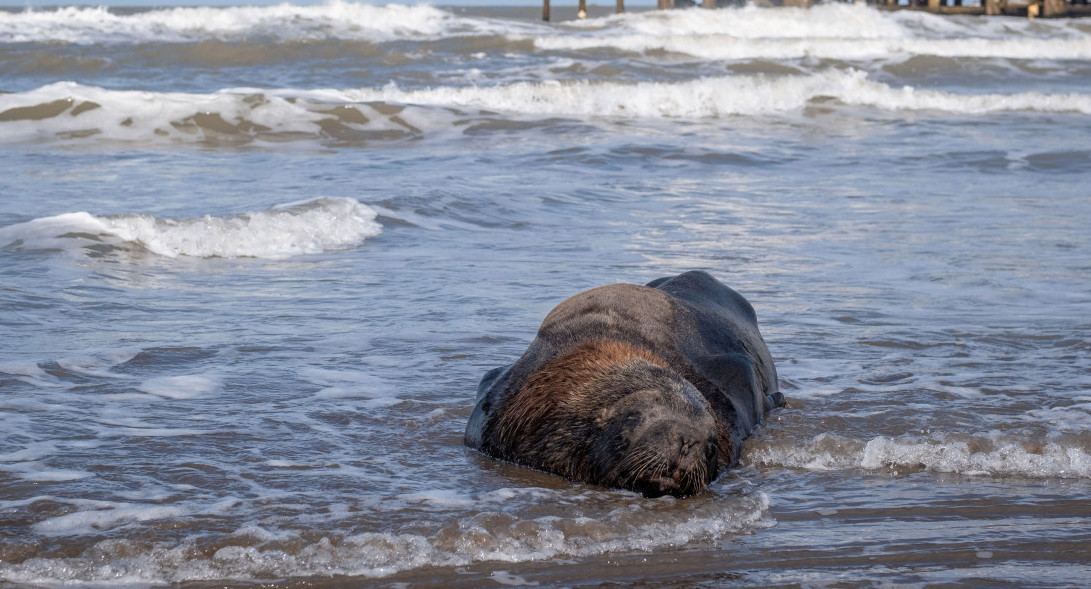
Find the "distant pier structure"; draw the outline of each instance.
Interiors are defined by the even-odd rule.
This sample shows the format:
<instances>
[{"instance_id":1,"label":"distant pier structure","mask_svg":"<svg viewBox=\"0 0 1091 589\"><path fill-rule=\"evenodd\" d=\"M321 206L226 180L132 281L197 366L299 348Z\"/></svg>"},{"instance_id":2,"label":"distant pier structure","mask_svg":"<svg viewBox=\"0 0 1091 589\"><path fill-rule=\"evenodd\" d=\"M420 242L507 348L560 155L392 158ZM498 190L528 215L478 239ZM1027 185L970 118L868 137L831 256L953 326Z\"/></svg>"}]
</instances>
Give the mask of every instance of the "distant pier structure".
<instances>
[{"instance_id":1,"label":"distant pier structure","mask_svg":"<svg viewBox=\"0 0 1091 589\"><path fill-rule=\"evenodd\" d=\"M983 15L992 16L1017 16L1031 18L1041 18L1091 16L1091 0L857 0L884 10L912 10L943 14ZM670 9L678 7L691 7L699 5L705 8L745 4L740 0L658 0L658 9ZM762 6L810 7L816 0L755 0L755 4ZM577 18L582 19L587 16L587 0L579 0ZM543 20L550 21L550 0L543 0ZM624 0L616 0L616 12L624 13Z\"/></svg>"}]
</instances>

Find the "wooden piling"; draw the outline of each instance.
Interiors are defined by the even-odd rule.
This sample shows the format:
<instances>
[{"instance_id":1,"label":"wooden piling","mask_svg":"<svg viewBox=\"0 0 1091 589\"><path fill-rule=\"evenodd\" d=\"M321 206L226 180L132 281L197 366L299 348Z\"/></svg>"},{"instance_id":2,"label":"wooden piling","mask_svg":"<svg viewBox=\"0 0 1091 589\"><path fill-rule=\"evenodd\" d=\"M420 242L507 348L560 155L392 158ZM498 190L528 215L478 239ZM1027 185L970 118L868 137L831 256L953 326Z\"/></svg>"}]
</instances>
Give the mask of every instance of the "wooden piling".
<instances>
[{"instance_id":1,"label":"wooden piling","mask_svg":"<svg viewBox=\"0 0 1091 589\"><path fill-rule=\"evenodd\" d=\"M550 21L550 0L543 0L543 17L542 17L544 21Z\"/></svg>"},{"instance_id":2,"label":"wooden piling","mask_svg":"<svg viewBox=\"0 0 1091 589\"><path fill-rule=\"evenodd\" d=\"M624 12L624 0L617 0L616 5L616 11L619 15L620 14Z\"/></svg>"},{"instance_id":3,"label":"wooden piling","mask_svg":"<svg viewBox=\"0 0 1091 589\"><path fill-rule=\"evenodd\" d=\"M1068 11L1068 4L1063 0L1043 0L1041 12L1042 16L1047 18L1052 17L1057 17L1066 15Z\"/></svg>"}]
</instances>

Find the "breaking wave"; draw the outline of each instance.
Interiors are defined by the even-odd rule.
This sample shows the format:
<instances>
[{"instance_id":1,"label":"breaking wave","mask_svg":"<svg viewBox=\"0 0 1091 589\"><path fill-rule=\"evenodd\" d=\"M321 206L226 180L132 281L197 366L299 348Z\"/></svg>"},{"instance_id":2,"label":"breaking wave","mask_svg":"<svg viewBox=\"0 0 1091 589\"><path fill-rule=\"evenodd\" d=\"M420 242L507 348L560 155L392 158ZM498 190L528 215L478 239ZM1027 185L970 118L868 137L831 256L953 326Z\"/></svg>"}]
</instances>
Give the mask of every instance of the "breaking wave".
<instances>
[{"instance_id":1,"label":"breaking wave","mask_svg":"<svg viewBox=\"0 0 1091 589\"><path fill-rule=\"evenodd\" d=\"M574 34L537 34L529 37L539 49L573 51L612 49L638 53L665 51L707 60L788 59L898 60L913 56L1030 59L1088 59L1091 55L1091 37L1084 28L1063 21L1033 26L1025 22L985 23L973 22L973 26L963 19L908 12L885 13L863 5L828 3L805 9L765 9L751 6L710 11L687 11L653 12L591 20L572 26L579 31Z\"/></svg>"},{"instance_id":2,"label":"breaking wave","mask_svg":"<svg viewBox=\"0 0 1091 589\"><path fill-rule=\"evenodd\" d=\"M730 499L710 500L681 512L664 504L660 510L622 503L606 518L544 516L527 520L489 509L522 493L548 494L545 490L500 489L477 498L466 498L462 503L478 504L486 510L454 519L432 532L360 532L344 535L329 530L320 538L304 537L295 532L248 524L219 540L212 551L195 540L153 544L137 539L108 539L92 543L83 555L57 558L33 557L17 564L0 562L0 578L17 583L174 583L215 579L242 579L341 575L385 577L400 571L430 566L462 566L481 561L521 562L603 554L618 551L655 549L717 539L731 533L746 532L774 525L767 517L769 498L761 493ZM82 505L79 511L37 523L34 530L46 534L100 534L105 529L117 529L134 522L167 521L216 514L238 506L230 500L202 508L162 507L141 504L98 502ZM429 499L409 495L399 501L415 503ZM39 497L36 501L54 501L52 497Z\"/></svg>"},{"instance_id":3,"label":"breaking wave","mask_svg":"<svg viewBox=\"0 0 1091 589\"><path fill-rule=\"evenodd\" d=\"M208 216L185 219L165 219L146 214L130 214L98 216L85 212L61 214L0 228L0 246L22 249L72 249L105 245L117 248L138 247L158 255L173 258L178 256L236 258L245 257L279 259L353 247L381 233L381 226L376 220L377 212L350 198L320 198L304 202L281 205L262 211L223 217Z\"/></svg>"},{"instance_id":4,"label":"breaking wave","mask_svg":"<svg viewBox=\"0 0 1091 589\"><path fill-rule=\"evenodd\" d=\"M423 89L403 89L393 84L380 88L310 90L243 88L228 89L209 94L167 93L110 90L68 82L54 83L28 92L0 95L0 142L91 141L210 143L232 145L313 141L355 145L417 138L430 134L460 134L480 122L503 117L564 117L645 120L684 118L700 119L736 116L796 116L809 106L833 102L894 112L913 111L977 115L1002 112L1091 113L1091 94L1030 92L970 94L892 86L869 78L865 72L851 69L790 76L746 75L711 77L675 82L594 82L581 80L513 83L493 86L445 86Z\"/></svg>"},{"instance_id":5,"label":"breaking wave","mask_svg":"<svg viewBox=\"0 0 1091 589\"><path fill-rule=\"evenodd\" d=\"M245 39L263 39L275 41L328 39L361 40L380 42L401 39L431 39L493 33L510 30L510 25L502 26L489 20L461 17L428 5L409 6L394 4L383 6L334 0L321 5L301 6L286 3L273 6L207 7L180 7L120 14L103 7L63 7L50 10L28 10L21 12L0 12L0 43L53 42L84 44L166 42L191 42L212 39L235 41Z\"/></svg>"},{"instance_id":6,"label":"breaking wave","mask_svg":"<svg viewBox=\"0 0 1091 589\"><path fill-rule=\"evenodd\" d=\"M1082 479L1091 479L1091 456L1088 452L1086 440L1062 439L1046 441L1025 441L1010 439L999 439L989 436L963 436L947 435L930 438L893 438L881 436L865 441L829 434L821 434L801 443L787 441L764 444L748 450L747 460L757 466L772 466L821 471L828 470L869 470L891 472L907 472L924 471L979 476Z\"/></svg>"}]
</instances>

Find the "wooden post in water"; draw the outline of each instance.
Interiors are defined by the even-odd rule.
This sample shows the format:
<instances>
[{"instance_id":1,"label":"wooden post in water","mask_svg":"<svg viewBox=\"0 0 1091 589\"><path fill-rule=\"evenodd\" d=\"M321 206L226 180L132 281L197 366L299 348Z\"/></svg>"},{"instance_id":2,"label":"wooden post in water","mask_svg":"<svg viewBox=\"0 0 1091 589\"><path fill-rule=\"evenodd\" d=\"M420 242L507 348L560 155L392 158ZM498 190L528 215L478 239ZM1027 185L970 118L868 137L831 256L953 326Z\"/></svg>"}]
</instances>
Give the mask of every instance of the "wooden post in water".
<instances>
[{"instance_id":1,"label":"wooden post in water","mask_svg":"<svg viewBox=\"0 0 1091 589\"><path fill-rule=\"evenodd\" d=\"M674 9L674 0L658 0L658 5L656 6L660 9Z\"/></svg>"},{"instance_id":2,"label":"wooden post in water","mask_svg":"<svg viewBox=\"0 0 1091 589\"><path fill-rule=\"evenodd\" d=\"M616 5L616 11L619 15L620 14L624 12L624 0L617 0Z\"/></svg>"},{"instance_id":3,"label":"wooden post in water","mask_svg":"<svg viewBox=\"0 0 1091 589\"><path fill-rule=\"evenodd\" d=\"M930 11L938 11L940 4L940 0L928 0L928 7Z\"/></svg>"},{"instance_id":4,"label":"wooden post in water","mask_svg":"<svg viewBox=\"0 0 1091 589\"><path fill-rule=\"evenodd\" d=\"M987 16L996 16L1001 14L1001 0L985 0L985 10Z\"/></svg>"},{"instance_id":5,"label":"wooden post in water","mask_svg":"<svg viewBox=\"0 0 1091 589\"><path fill-rule=\"evenodd\" d=\"M579 0L579 9L577 14L577 18L581 20L586 18L587 14L586 5L586 0Z\"/></svg>"},{"instance_id":6,"label":"wooden post in water","mask_svg":"<svg viewBox=\"0 0 1091 589\"><path fill-rule=\"evenodd\" d=\"M716 0L703 0L702 3L703 8L709 9L713 9L716 8Z\"/></svg>"},{"instance_id":7,"label":"wooden post in water","mask_svg":"<svg viewBox=\"0 0 1091 589\"><path fill-rule=\"evenodd\" d=\"M544 21L550 21L550 0L543 0L543 17L542 17Z\"/></svg>"},{"instance_id":8,"label":"wooden post in water","mask_svg":"<svg viewBox=\"0 0 1091 589\"><path fill-rule=\"evenodd\" d=\"M1062 16L1066 14L1068 10L1068 6L1065 0L1044 0L1041 15L1044 17L1051 17Z\"/></svg>"}]
</instances>

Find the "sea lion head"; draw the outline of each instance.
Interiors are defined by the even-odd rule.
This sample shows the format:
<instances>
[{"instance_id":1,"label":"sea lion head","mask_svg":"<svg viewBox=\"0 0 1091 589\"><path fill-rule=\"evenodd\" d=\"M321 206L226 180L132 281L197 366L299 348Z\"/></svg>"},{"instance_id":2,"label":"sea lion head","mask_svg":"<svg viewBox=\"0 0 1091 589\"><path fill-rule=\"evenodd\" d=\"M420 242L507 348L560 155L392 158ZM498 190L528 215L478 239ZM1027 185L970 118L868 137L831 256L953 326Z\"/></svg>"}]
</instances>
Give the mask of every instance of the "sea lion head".
<instances>
[{"instance_id":1,"label":"sea lion head","mask_svg":"<svg viewBox=\"0 0 1091 589\"><path fill-rule=\"evenodd\" d=\"M481 449L491 455L588 483L637 491L651 498L666 495L685 497L698 493L718 475L721 438L710 405L697 389L669 366L667 361L647 350L619 341L591 340L550 361L531 374L517 392L501 402L488 417L482 417Z\"/></svg>"},{"instance_id":2,"label":"sea lion head","mask_svg":"<svg viewBox=\"0 0 1091 589\"><path fill-rule=\"evenodd\" d=\"M598 380L599 398L613 401L599 410L590 451L594 482L607 486L631 489L650 497L668 496L685 497L700 493L718 474L719 437L717 427L708 403L695 387L674 371L643 359L621 363Z\"/></svg>"}]
</instances>

